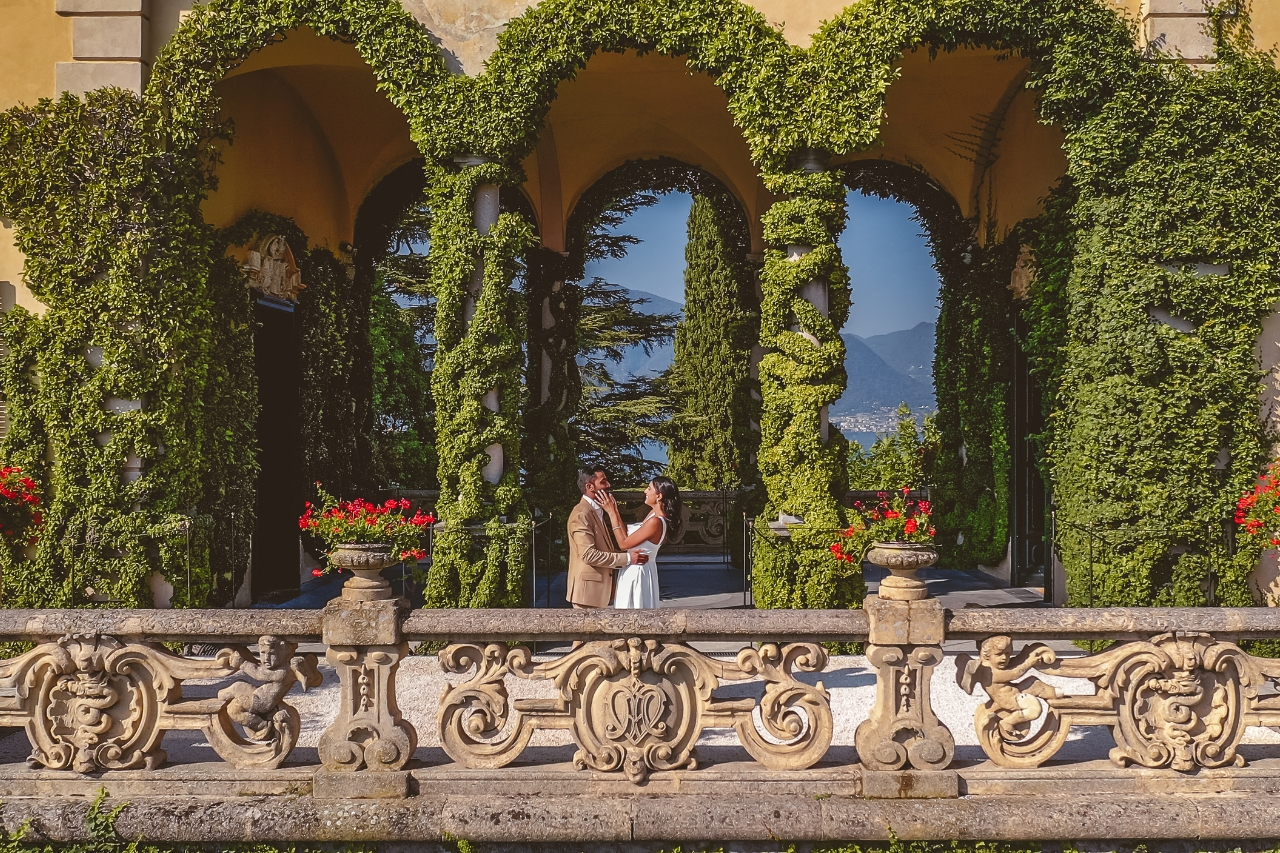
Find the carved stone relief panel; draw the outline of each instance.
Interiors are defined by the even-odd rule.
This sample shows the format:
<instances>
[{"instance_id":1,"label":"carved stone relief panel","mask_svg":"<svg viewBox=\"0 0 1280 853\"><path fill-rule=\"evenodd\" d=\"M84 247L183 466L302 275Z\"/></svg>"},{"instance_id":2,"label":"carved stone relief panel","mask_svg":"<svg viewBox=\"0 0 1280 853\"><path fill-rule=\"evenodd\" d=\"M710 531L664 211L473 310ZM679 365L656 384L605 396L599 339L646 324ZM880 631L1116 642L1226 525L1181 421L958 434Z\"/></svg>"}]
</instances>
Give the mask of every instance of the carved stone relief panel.
<instances>
[{"instance_id":1,"label":"carved stone relief panel","mask_svg":"<svg viewBox=\"0 0 1280 853\"><path fill-rule=\"evenodd\" d=\"M249 251L247 260L243 268L248 277L248 286L259 291L265 297L282 301L296 301L304 285L301 280L301 274L293 253L285 238L280 235L267 235L260 240L256 247Z\"/></svg>"},{"instance_id":2,"label":"carved stone relief panel","mask_svg":"<svg viewBox=\"0 0 1280 853\"><path fill-rule=\"evenodd\" d=\"M516 759L537 729L568 729L579 748L574 760L578 768L623 772L631 782L642 783L651 771L697 767L694 745L704 728L733 728L747 752L770 769L802 769L816 763L828 750L834 730L828 694L821 682L812 686L796 680L792 671L820 672L828 660L823 648L809 643L741 649L733 663L715 661L684 645L632 638L586 643L559 660L535 664L526 646L460 644L449 646L440 653L441 666L448 672L476 671L468 682L447 687L440 697L438 722L442 746L453 759L468 767L498 768ZM510 703L505 685L506 675L554 681L560 694L553 699L525 699ZM740 681L759 675L765 684L763 698L714 698L711 693L721 680Z\"/></svg>"},{"instance_id":3,"label":"carved stone relief panel","mask_svg":"<svg viewBox=\"0 0 1280 853\"><path fill-rule=\"evenodd\" d=\"M214 660L193 660L173 655L155 644L123 641L109 636L71 634L0 663L0 725L23 725L34 748L29 761L46 768L82 772L158 767L168 758L160 745L167 729L203 730L217 754L237 767L276 767L288 756L299 736L298 712L281 700L296 682L308 687L320 684L314 655L293 656L295 645L273 637L262 637L257 658L245 648L224 649ZM235 682L210 700L183 700L182 680L219 678L239 673L259 684Z\"/></svg>"},{"instance_id":4,"label":"carved stone relief panel","mask_svg":"<svg viewBox=\"0 0 1280 853\"><path fill-rule=\"evenodd\" d=\"M957 661L959 685L968 692L982 685L989 699L975 711L975 724L980 744L994 763L1013 767L1035 767L1050 759L1062 746L1072 725L1110 725L1117 746L1109 752L1112 763L1182 771L1245 764L1237 750L1247 725L1280 725L1280 697L1259 698L1259 686L1280 679L1280 661L1249 656L1237 646L1200 633L1169 633L1145 641L1126 643L1089 657L1060 659L1047 647L1034 643L1013 656L1009 637L992 637L982 642L977 660L964 655ZM1028 673L1034 668L1044 673L1091 680L1097 689L1096 695L1065 695ZM1033 732L1033 722L1044 720Z\"/></svg>"}]
</instances>

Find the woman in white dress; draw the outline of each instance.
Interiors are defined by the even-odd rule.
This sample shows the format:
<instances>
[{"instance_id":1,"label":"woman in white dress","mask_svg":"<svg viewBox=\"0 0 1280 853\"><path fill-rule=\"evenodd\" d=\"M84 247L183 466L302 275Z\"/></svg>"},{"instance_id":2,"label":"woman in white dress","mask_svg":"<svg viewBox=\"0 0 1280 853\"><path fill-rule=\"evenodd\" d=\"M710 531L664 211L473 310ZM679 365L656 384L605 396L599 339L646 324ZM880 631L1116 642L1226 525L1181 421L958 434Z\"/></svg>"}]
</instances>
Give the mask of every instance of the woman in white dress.
<instances>
[{"instance_id":1,"label":"woman in white dress","mask_svg":"<svg viewBox=\"0 0 1280 853\"><path fill-rule=\"evenodd\" d=\"M657 477L652 480L645 490L645 502L651 509L644 521L624 527L616 501L610 493L601 504L608 515L620 550L643 550L650 556L647 563L629 565L618 573L614 605L618 609L643 609L660 607L657 567L657 554L662 544L668 536L678 533L683 518L680 494L673 481L665 477Z\"/></svg>"}]
</instances>

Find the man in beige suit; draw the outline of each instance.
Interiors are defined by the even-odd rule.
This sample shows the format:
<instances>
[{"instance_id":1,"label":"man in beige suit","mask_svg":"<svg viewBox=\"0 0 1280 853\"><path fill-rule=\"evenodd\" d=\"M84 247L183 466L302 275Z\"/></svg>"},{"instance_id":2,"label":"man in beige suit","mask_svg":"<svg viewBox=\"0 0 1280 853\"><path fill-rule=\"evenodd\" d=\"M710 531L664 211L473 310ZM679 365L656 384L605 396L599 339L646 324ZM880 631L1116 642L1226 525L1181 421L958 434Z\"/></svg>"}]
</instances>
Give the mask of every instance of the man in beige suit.
<instances>
[{"instance_id":1,"label":"man in beige suit","mask_svg":"<svg viewBox=\"0 0 1280 853\"><path fill-rule=\"evenodd\" d=\"M614 571L625 567L632 562L642 564L648 561L648 554L644 550L618 551L610 537L603 509L598 500L610 487L607 474L602 467L579 470L578 484L583 497L570 513L567 525L570 551L567 598L575 608L582 609L607 607L613 595Z\"/></svg>"}]
</instances>

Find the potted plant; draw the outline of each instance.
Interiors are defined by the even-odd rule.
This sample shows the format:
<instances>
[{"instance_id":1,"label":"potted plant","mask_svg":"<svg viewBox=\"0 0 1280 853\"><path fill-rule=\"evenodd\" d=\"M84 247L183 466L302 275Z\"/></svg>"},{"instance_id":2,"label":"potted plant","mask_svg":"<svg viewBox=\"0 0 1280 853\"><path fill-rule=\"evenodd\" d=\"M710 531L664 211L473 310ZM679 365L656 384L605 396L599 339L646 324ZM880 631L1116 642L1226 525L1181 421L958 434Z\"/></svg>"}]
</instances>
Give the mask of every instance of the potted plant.
<instances>
[{"instance_id":1,"label":"potted plant","mask_svg":"<svg viewBox=\"0 0 1280 853\"><path fill-rule=\"evenodd\" d=\"M34 480L24 475L20 467L8 466L0 468L0 530L6 541L20 547L34 545L44 524L38 485Z\"/></svg>"},{"instance_id":2,"label":"potted plant","mask_svg":"<svg viewBox=\"0 0 1280 853\"><path fill-rule=\"evenodd\" d=\"M417 511L410 515L411 502L406 499L390 499L379 505L358 497L351 501L338 501L322 489L318 489L322 505L318 507L308 502L299 521L299 528L318 537L329 547L328 562L330 567L350 571L352 576L344 585L342 597L355 600L385 600L393 597L390 586L381 576L382 570L403 560L418 560L426 555L421 547L427 528L435 522L435 516Z\"/></svg>"},{"instance_id":3,"label":"potted plant","mask_svg":"<svg viewBox=\"0 0 1280 853\"><path fill-rule=\"evenodd\" d=\"M831 547L832 553L842 561L858 564L864 559L889 571L891 575L880 582L880 597L899 600L919 600L927 597L928 593L924 583L915 577L916 571L936 563L938 555L933 543L936 532L931 520L931 505L929 501L909 499L911 488L905 487L898 492L880 492L878 501L870 506L855 501L856 516Z\"/></svg>"}]
</instances>

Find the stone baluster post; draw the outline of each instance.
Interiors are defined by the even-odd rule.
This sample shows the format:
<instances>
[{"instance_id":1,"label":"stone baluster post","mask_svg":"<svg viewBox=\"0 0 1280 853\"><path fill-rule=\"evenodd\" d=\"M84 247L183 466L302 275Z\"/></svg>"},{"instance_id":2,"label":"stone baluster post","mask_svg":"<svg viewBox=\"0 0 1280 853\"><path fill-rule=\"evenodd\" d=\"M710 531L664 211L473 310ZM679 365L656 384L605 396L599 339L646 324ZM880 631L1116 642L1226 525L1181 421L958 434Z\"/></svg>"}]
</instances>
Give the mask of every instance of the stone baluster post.
<instances>
[{"instance_id":1,"label":"stone baluster post","mask_svg":"<svg viewBox=\"0 0 1280 853\"><path fill-rule=\"evenodd\" d=\"M872 770L893 771L909 768L932 771L944 770L954 758L954 738L932 709L930 683L933 670L942 660L941 644L945 633L944 612L940 602L929 594L924 583L913 578L894 576L882 581L878 595L868 596L863 605L869 620L867 659L877 670L876 700L870 715L855 731L855 744L863 766ZM905 564L897 568L916 568Z\"/></svg>"},{"instance_id":2,"label":"stone baluster post","mask_svg":"<svg viewBox=\"0 0 1280 853\"><path fill-rule=\"evenodd\" d=\"M341 683L337 716L319 740L318 752L323 768L315 774L313 792L316 797L403 797L408 795L408 773L403 769L416 750L417 736L413 726L403 718L396 700L395 679L399 664L409 650L400 628L408 603L404 598L394 598L389 583L379 577L375 583L353 577L344 587L341 596L325 605L322 628L327 660L336 669Z\"/></svg>"}]
</instances>

